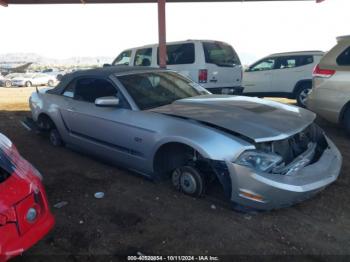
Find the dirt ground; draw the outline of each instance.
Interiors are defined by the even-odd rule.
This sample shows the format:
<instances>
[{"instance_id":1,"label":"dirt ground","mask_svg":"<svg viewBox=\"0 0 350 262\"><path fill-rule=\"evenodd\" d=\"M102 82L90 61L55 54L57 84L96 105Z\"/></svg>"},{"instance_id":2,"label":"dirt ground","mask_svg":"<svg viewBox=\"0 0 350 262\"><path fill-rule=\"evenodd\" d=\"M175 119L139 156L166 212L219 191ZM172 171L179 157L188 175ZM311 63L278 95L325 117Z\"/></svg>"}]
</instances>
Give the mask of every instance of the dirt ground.
<instances>
[{"instance_id":1,"label":"dirt ground","mask_svg":"<svg viewBox=\"0 0 350 262\"><path fill-rule=\"evenodd\" d=\"M22 155L38 168L44 177L44 181L51 206L61 201L68 201L67 205L59 209L51 207L57 221L53 231L16 261L46 261L55 259L69 261L111 261L124 260L126 255L135 255L139 253L157 255L219 255L231 262L238 257L228 257L224 255L248 255L248 258L270 258L256 255L350 255L350 192L349 188L350 148L349 140L341 129L323 121L318 121L341 151L344 158L344 163L340 177L336 182L312 199L292 207L276 211L254 214L243 214L230 210L226 204L213 195L200 199L194 199L183 195L164 185L147 180L131 172L102 163L90 157L72 151L66 148L53 148L45 138L28 132L18 122L30 113L27 104L29 94L36 89L15 88L11 89L0 88L0 131L9 137L16 145ZM106 193L104 199L95 199L93 195L100 190ZM302 257L306 260L327 260L323 257ZM332 258L338 260L339 256L331 256L326 259Z\"/></svg>"}]
</instances>

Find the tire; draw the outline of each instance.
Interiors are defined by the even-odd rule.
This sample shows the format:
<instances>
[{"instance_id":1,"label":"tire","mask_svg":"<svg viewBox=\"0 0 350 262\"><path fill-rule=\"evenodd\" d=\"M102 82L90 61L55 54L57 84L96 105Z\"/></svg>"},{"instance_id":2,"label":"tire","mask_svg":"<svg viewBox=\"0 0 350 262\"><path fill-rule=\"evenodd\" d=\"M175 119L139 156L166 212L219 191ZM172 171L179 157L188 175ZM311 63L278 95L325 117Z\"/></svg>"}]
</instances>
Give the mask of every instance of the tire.
<instances>
[{"instance_id":1,"label":"tire","mask_svg":"<svg viewBox=\"0 0 350 262\"><path fill-rule=\"evenodd\" d=\"M33 84L29 81L28 81L26 82L25 83L25 87L31 87L32 85Z\"/></svg>"},{"instance_id":2,"label":"tire","mask_svg":"<svg viewBox=\"0 0 350 262\"><path fill-rule=\"evenodd\" d=\"M37 120L37 125L41 131L46 131L46 132L50 130L52 127L51 121L50 121L47 119L43 117L39 117L38 122Z\"/></svg>"},{"instance_id":3,"label":"tire","mask_svg":"<svg viewBox=\"0 0 350 262\"><path fill-rule=\"evenodd\" d=\"M194 197L200 197L204 195L206 186L206 180L203 174L200 173L196 168L189 166L181 166L183 167L176 168L173 172L171 178L173 186L179 191L182 192L187 195Z\"/></svg>"},{"instance_id":4,"label":"tire","mask_svg":"<svg viewBox=\"0 0 350 262\"><path fill-rule=\"evenodd\" d=\"M4 84L6 88L10 88L12 86L12 82L8 80L4 82L6 83Z\"/></svg>"},{"instance_id":5,"label":"tire","mask_svg":"<svg viewBox=\"0 0 350 262\"><path fill-rule=\"evenodd\" d=\"M53 145L55 147L60 147L64 145L62 144L64 144L62 139L61 136L56 128L52 128L50 131L49 135L49 139L52 146Z\"/></svg>"},{"instance_id":6,"label":"tire","mask_svg":"<svg viewBox=\"0 0 350 262\"><path fill-rule=\"evenodd\" d=\"M49 80L48 82L48 86L51 87L55 86L54 85L54 81L53 80Z\"/></svg>"},{"instance_id":7,"label":"tire","mask_svg":"<svg viewBox=\"0 0 350 262\"><path fill-rule=\"evenodd\" d=\"M348 136L350 136L350 108L347 108L344 113L343 116L343 125Z\"/></svg>"},{"instance_id":8,"label":"tire","mask_svg":"<svg viewBox=\"0 0 350 262\"><path fill-rule=\"evenodd\" d=\"M305 108L306 106L305 101L306 103L306 99L309 93L312 88L312 85L310 84L302 84L298 89L295 96L296 96L297 104L300 108L301 107Z\"/></svg>"},{"instance_id":9,"label":"tire","mask_svg":"<svg viewBox=\"0 0 350 262\"><path fill-rule=\"evenodd\" d=\"M58 74L56 78L58 80L56 81L61 81L61 80L63 76L62 74Z\"/></svg>"}]
</instances>

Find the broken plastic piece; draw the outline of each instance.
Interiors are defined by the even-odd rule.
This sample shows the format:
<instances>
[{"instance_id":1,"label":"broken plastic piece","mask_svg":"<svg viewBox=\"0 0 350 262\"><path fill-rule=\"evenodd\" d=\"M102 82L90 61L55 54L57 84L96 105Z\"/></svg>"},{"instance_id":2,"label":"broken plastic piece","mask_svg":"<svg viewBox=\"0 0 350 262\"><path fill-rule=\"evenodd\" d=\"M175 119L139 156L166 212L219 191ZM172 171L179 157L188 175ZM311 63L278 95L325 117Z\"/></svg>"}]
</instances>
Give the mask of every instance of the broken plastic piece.
<instances>
[{"instance_id":1,"label":"broken plastic piece","mask_svg":"<svg viewBox=\"0 0 350 262\"><path fill-rule=\"evenodd\" d=\"M58 209L59 209L67 205L69 203L66 201L62 201L57 203L53 206Z\"/></svg>"}]
</instances>

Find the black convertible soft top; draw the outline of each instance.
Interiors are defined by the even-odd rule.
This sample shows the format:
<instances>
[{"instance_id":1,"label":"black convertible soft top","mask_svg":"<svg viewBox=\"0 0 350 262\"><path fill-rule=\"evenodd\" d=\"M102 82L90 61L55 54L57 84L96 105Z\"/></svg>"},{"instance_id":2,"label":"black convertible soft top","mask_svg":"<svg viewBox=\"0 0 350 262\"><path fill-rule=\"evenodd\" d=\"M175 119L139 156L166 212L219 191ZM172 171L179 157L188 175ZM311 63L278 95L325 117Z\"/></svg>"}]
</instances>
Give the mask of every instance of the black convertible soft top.
<instances>
[{"instance_id":1,"label":"black convertible soft top","mask_svg":"<svg viewBox=\"0 0 350 262\"><path fill-rule=\"evenodd\" d=\"M120 65L116 65L118 66L111 66L100 68L86 70L82 70L71 73L69 73L63 76L59 84L54 88L47 91L47 93L52 94L61 94L68 84L74 79L80 77L90 76L97 77L108 77L113 74L130 73L135 73L145 71L164 71L164 69L154 68L150 67L134 66Z\"/></svg>"}]
</instances>

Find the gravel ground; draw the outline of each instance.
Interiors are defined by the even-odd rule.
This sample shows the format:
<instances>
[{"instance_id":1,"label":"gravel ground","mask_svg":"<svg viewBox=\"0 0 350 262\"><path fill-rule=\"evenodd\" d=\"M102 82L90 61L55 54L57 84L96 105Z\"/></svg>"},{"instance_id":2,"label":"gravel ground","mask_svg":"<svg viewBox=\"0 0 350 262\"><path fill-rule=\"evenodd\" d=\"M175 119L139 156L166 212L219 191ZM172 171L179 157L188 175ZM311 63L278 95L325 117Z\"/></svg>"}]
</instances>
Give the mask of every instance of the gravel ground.
<instances>
[{"instance_id":1,"label":"gravel ground","mask_svg":"<svg viewBox=\"0 0 350 262\"><path fill-rule=\"evenodd\" d=\"M77 153L66 148L53 148L45 138L27 132L18 122L29 113L27 104L28 96L34 89L17 88L13 89L0 88L0 131L6 135L15 143L21 154L39 169L43 175L48 197L52 206L62 201L68 201L67 205L59 209L51 207L56 219L56 225L53 231L16 261L47 261L47 258L70 261L123 260L125 255L136 255L138 251L144 254L163 255L246 255L254 259L271 258L254 255L350 255L350 236L349 173L350 163L348 162L350 151L349 140L341 129L324 121L318 121L341 151L344 158L344 162L341 174L337 181L312 199L292 207L275 211L251 215L234 212L214 193L201 199L194 199L176 192L168 186L147 180L129 171L105 164L88 156ZM102 199L93 198L94 192L104 191L106 196ZM319 257L303 257L304 260L326 260ZM331 256L326 258L340 259L340 256ZM222 257L230 262L234 258Z\"/></svg>"}]
</instances>

